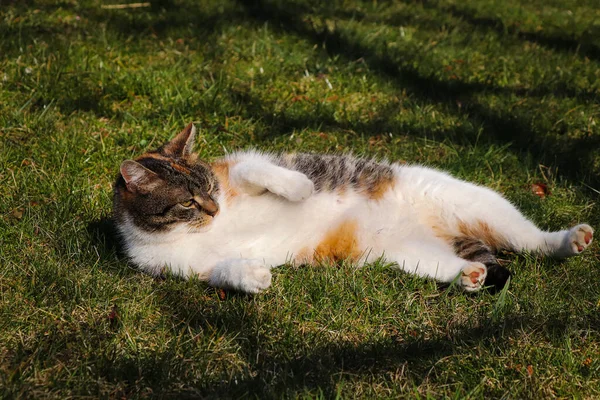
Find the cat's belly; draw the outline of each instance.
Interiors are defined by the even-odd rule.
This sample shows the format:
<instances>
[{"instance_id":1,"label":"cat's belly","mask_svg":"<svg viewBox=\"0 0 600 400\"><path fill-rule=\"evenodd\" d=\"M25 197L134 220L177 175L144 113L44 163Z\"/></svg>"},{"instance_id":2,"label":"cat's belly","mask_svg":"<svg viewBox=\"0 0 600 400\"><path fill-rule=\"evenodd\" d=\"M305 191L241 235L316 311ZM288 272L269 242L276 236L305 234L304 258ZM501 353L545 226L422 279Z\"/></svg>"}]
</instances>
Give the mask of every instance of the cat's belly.
<instances>
[{"instance_id":1,"label":"cat's belly","mask_svg":"<svg viewBox=\"0 0 600 400\"><path fill-rule=\"evenodd\" d=\"M318 193L303 202L293 203L269 194L258 196L246 196L236 201L215 218L213 225L207 232L196 234L193 245L196 249L199 257L224 259L235 258L251 258L264 260L266 264L274 266L288 262L311 263L316 261L350 259L356 262L370 261L380 256L393 242L410 233L411 219L408 205L394 193L380 200L367 200L360 194L351 192L342 194L328 193Z\"/></svg>"}]
</instances>

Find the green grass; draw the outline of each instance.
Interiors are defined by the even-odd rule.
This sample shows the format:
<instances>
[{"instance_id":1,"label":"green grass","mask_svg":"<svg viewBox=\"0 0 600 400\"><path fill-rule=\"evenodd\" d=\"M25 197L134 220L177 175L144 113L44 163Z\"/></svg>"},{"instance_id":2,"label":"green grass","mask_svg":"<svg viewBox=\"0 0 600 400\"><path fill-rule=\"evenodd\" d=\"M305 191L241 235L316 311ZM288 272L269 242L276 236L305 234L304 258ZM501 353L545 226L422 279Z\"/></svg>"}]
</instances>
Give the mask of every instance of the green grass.
<instances>
[{"instance_id":1,"label":"green grass","mask_svg":"<svg viewBox=\"0 0 600 400\"><path fill-rule=\"evenodd\" d=\"M514 275L507 292L470 295L401 273L382 262L359 270L347 265L312 268L281 267L274 272L273 287L256 297L230 293L223 299L203 282L152 278L133 269L120 254L110 227L111 187L121 161L158 146L192 120L202 129L197 151L207 160L249 145L263 149L354 153L434 166L501 191L541 227L554 230L585 221L600 228L598 204L600 182L600 8L595 0L432 0L395 2L350 0L331 2L258 0L253 2L157 0L144 9L106 10L100 5L113 1L10 1L0 8L0 398L86 397L264 397L571 398L600 397L600 253L595 243L584 256L562 262L511 253L502 256ZM531 183L547 183L551 194L543 199L531 194Z\"/></svg>"}]
</instances>

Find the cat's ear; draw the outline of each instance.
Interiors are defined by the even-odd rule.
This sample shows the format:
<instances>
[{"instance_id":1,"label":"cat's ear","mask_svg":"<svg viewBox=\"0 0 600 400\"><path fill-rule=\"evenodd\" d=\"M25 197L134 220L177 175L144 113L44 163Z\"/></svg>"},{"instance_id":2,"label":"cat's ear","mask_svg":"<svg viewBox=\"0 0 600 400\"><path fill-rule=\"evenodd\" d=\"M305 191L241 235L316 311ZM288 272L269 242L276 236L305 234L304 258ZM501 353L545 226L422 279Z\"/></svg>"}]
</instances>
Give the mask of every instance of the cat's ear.
<instances>
[{"instance_id":1,"label":"cat's ear","mask_svg":"<svg viewBox=\"0 0 600 400\"><path fill-rule=\"evenodd\" d=\"M195 141L196 133L197 131L193 123L190 123L187 127L182 130L177 136L165 145L164 144L163 150L166 154L175 157L181 157L181 158L189 156L192 152Z\"/></svg>"},{"instance_id":2,"label":"cat's ear","mask_svg":"<svg viewBox=\"0 0 600 400\"><path fill-rule=\"evenodd\" d=\"M148 193L160 183L161 179L157 174L135 161L131 160L126 160L121 163L120 170L121 174L125 181L128 191L136 193Z\"/></svg>"}]
</instances>

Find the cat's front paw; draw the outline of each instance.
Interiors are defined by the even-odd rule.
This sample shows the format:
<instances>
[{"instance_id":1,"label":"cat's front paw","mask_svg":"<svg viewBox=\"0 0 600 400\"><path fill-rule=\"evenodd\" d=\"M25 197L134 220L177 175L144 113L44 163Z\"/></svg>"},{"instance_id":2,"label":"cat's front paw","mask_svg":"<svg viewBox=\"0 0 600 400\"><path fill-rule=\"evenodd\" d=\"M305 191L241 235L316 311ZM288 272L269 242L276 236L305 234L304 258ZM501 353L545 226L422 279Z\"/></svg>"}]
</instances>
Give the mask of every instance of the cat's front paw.
<instances>
[{"instance_id":1,"label":"cat's front paw","mask_svg":"<svg viewBox=\"0 0 600 400\"><path fill-rule=\"evenodd\" d=\"M209 279L209 283L211 286L242 291L248 293L257 293L269 287L271 283L271 273L269 268L265 266L263 261L256 259L231 259L219 263L214 268Z\"/></svg>"},{"instance_id":2,"label":"cat's front paw","mask_svg":"<svg viewBox=\"0 0 600 400\"><path fill-rule=\"evenodd\" d=\"M565 244L569 247L571 251L571 255L576 255L582 252L592 243L594 230L589 225L585 224L580 224L572 228L568 231Z\"/></svg>"},{"instance_id":3,"label":"cat's front paw","mask_svg":"<svg viewBox=\"0 0 600 400\"><path fill-rule=\"evenodd\" d=\"M474 292L480 290L484 285L485 279L487 275L487 269L485 265L481 263L477 262L469 262L466 267L462 269L459 283L463 290L470 292Z\"/></svg>"},{"instance_id":4,"label":"cat's front paw","mask_svg":"<svg viewBox=\"0 0 600 400\"><path fill-rule=\"evenodd\" d=\"M314 184L306 175L296 171L289 171L286 175L285 180L274 192L292 202L297 202L305 200L313 194L314 190Z\"/></svg>"},{"instance_id":5,"label":"cat's front paw","mask_svg":"<svg viewBox=\"0 0 600 400\"><path fill-rule=\"evenodd\" d=\"M269 269L263 266L255 266L248 269L248 272L243 278L240 285L240 289L248 293L257 293L268 288L271 285L272 277L271 273Z\"/></svg>"}]
</instances>

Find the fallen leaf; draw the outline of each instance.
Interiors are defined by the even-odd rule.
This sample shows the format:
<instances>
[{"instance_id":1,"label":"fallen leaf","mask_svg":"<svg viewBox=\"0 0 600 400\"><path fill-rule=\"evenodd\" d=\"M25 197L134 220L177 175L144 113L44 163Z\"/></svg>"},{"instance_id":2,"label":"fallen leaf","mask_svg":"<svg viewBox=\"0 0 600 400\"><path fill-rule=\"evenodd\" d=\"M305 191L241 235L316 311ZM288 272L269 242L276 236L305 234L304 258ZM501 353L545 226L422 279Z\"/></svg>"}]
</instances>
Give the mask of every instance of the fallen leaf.
<instances>
[{"instance_id":1,"label":"fallen leaf","mask_svg":"<svg viewBox=\"0 0 600 400\"><path fill-rule=\"evenodd\" d=\"M379 144L382 142L382 138L381 135L376 135L378 136L373 136L369 138L368 142L370 146L374 146Z\"/></svg>"},{"instance_id":2,"label":"fallen leaf","mask_svg":"<svg viewBox=\"0 0 600 400\"><path fill-rule=\"evenodd\" d=\"M23 217L23 209L21 208L17 208L13 210L12 211L11 213L13 217L19 220Z\"/></svg>"},{"instance_id":3,"label":"fallen leaf","mask_svg":"<svg viewBox=\"0 0 600 400\"><path fill-rule=\"evenodd\" d=\"M541 198L543 198L547 197L550 193L546 184L542 183L535 183L531 185L531 190L533 194Z\"/></svg>"},{"instance_id":4,"label":"fallen leaf","mask_svg":"<svg viewBox=\"0 0 600 400\"><path fill-rule=\"evenodd\" d=\"M226 293L224 289L219 288L218 290L217 288L218 297L219 295L220 300L225 300L226 298Z\"/></svg>"},{"instance_id":5,"label":"fallen leaf","mask_svg":"<svg viewBox=\"0 0 600 400\"><path fill-rule=\"evenodd\" d=\"M533 372L533 368L532 365L528 365L527 368L527 370L528 376L532 377L530 376L532 376L534 371Z\"/></svg>"},{"instance_id":6,"label":"fallen leaf","mask_svg":"<svg viewBox=\"0 0 600 400\"><path fill-rule=\"evenodd\" d=\"M118 322L119 318L118 309L117 305L113 305L113 306L107 318L111 326L113 326Z\"/></svg>"}]
</instances>

